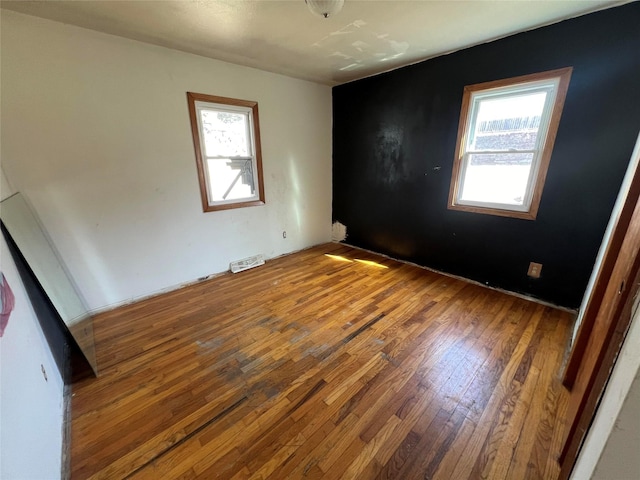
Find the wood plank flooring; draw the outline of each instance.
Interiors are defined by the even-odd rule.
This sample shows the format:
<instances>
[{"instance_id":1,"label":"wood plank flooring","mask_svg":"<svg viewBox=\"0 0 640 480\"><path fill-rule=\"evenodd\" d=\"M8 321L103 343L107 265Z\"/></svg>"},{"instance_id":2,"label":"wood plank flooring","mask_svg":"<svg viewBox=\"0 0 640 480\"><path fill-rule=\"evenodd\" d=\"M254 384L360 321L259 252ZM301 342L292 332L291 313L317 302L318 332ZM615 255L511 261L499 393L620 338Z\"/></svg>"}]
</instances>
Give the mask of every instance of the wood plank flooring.
<instances>
[{"instance_id":1,"label":"wood plank flooring","mask_svg":"<svg viewBox=\"0 0 640 480\"><path fill-rule=\"evenodd\" d=\"M559 471L556 461L562 441L567 395L558 378L573 320L571 314L337 244L327 244L270 261L264 266L235 275L227 274L95 317L94 324L100 377L73 385L71 461L72 479L432 479L555 479Z\"/></svg>"}]
</instances>

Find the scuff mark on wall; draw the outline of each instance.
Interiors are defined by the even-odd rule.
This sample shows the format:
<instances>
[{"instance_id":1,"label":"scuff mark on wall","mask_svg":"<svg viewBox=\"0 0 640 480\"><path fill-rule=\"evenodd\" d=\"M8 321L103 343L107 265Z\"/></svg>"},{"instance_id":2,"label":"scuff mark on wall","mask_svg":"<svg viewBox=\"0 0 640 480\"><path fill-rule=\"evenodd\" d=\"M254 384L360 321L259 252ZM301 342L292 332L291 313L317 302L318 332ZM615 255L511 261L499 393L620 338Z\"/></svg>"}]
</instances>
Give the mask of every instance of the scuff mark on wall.
<instances>
[{"instance_id":1,"label":"scuff mark on wall","mask_svg":"<svg viewBox=\"0 0 640 480\"><path fill-rule=\"evenodd\" d=\"M337 221L332 224L332 241L336 242L340 242L345 240L347 236L346 226Z\"/></svg>"},{"instance_id":2,"label":"scuff mark on wall","mask_svg":"<svg viewBox=\"0 0 640 480\"><path fill-rule=\"evenodd\" d=\"M393 124L381 124L376 135L376 142L372 146L373 149L372 154L375 161L368 165L371 181L376 184L388 187L392 187L399 183L408 180L409 176L409 169L403 157L403 150L405 137L404 130L401 126Z\"/></svg>"}]
</instances>

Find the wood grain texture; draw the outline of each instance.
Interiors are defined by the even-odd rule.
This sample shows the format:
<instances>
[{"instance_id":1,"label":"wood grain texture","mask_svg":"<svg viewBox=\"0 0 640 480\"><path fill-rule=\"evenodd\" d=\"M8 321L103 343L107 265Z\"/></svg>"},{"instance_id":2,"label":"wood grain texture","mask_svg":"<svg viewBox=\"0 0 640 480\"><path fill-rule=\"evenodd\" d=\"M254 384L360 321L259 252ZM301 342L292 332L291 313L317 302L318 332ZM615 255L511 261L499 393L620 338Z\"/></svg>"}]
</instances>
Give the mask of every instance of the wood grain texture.
<instances>
[{"instance_id":1,"label":"wood grain texture","mask_svg":"<svg viewBox=\"0 0 640 480\"><path fill-rule=\"evenodd\" d=\"M264 266L234 275L228 274L97 316L94 321L100 377L74 384L71 459L72 479L155 479L159 478L246 479L375 479L556 478L567 395L558 377L573 319L571 314L338 244L326 244L270 261Z\"/></svg>"},{"instance_id":2,"label":"wood grain texture","mask_svg":"<svg viewBox=\"0 0 640 480\"><path fill-rule=\"evenodd\" d=\"M640 242L640 203L636 203L631 218L596 316L584 352L570 396L566 416L568 424L566 439L560 458L562 466L560 478L565 479L569 478L585 436L591 424L629 327L640 288L640 254L638 246Z\"/></svg>"}]
</instances>

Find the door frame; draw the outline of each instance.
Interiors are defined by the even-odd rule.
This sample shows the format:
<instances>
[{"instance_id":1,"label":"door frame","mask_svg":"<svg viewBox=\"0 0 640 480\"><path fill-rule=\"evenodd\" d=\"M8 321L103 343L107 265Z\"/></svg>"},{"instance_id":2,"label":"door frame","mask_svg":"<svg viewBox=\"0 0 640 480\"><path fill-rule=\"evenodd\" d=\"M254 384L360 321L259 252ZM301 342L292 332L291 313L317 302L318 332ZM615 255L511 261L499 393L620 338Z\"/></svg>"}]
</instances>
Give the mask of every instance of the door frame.
<instances>
[{"instance_id":1,"label":"door frame","mask_svg":"<svg viewBox=\"0 0 640 480\"><path fill-rule=\"evenodd\" d=\"M602 261L596 267L594 285L589 294L582 319L564 374L563 383L571 392L568 414L568 431L559 460L561 468L560 479L567 480L571 474L587 432L593 421L632 319L633 307L640 288L640 138L639 134L611 219L611 234L604 239Z\"/></svg>"}]
</instances>

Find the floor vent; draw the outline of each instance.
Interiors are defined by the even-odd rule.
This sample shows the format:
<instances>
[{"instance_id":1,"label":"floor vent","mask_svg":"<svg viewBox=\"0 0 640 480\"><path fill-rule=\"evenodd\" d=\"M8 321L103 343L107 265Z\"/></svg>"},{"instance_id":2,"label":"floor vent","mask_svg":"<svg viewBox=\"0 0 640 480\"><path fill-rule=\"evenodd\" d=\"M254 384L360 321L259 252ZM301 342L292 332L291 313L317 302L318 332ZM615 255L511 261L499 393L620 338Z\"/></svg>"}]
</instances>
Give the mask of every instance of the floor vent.
<instances>
[{"instance_id":1,"label":"floor vent","mask_svg":"<svg viewBox=\"0 0 640 480\"><path fill-rule=\"evenodd\" d=\"M260 254L236 261L230 263L230 268L231 272L236 273L252 268L262 265L265 263L264 257L261 253Z\"/></svg>"}]
</instances>

